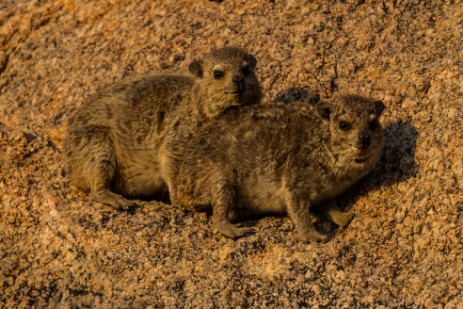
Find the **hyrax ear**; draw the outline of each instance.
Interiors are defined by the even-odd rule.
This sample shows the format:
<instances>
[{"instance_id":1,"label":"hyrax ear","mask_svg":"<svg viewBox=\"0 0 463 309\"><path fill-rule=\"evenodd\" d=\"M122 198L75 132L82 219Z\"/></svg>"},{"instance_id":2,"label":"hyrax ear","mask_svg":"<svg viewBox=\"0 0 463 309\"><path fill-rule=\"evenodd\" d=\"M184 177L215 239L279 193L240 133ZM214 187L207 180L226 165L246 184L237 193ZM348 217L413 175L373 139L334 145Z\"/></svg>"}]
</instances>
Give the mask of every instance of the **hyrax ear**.
<instances>
[{"instance_id":1,"label":"hyrax ear","mask_svg":"<svg viewBox=\"0 0 463 309\"><path fill-rule=\"evenodd\" d=\"M248 63L250 69L254 70L256 68L257 62L256 58L253 56L249 54L246 55L246 60Z\"/></svg>"},{"instance_id":2,"label":"hyrax ear","mask_svg":"<svg viewBox=\"0 0 463 309\"><path fill-rule=\"evenodd\" d=\"M380 100L375 100L373 102L375 109L375 113L378 118L381 115L385 108L385 104Z\"/></svg>"},{"instance_id":3,"label":"hyrax ear","mask_svg":"<svg viewBox=\"0 0 463 309\"><path fill-rule=\"evenodd\" d=\"M201 60L194 60L189 66L188 68L190 73L191 73L195 76L201 78L203 77L203 61Z\"/></svg>"},{"instance_id":4,"label":"hyrax ear","mask_svg":"<svg viewBox=\"0 0 463 309\"><path fill-rule=\"evenodd\" d=\"M329 103L325 102L321 101L323 102L319 102L316 106L317 111L321 117L322 118L329 121L332 110L332 105Z\"/></svg>"}]
</instances>

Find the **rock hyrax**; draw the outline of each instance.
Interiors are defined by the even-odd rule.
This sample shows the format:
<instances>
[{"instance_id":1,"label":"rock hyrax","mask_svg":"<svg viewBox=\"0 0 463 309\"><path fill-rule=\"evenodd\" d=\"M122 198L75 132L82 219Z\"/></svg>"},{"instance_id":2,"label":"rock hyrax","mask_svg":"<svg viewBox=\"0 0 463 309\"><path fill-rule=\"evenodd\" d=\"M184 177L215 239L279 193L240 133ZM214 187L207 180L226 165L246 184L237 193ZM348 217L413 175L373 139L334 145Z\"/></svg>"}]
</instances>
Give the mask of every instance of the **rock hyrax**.
<instances>
[{"instance_id":1,"label":"rock hyrax","mask_svg":"<svg viewBox=\"0 0 463 309\"><path fill-rule=\"evenodd\" d=\"M224 235L233 238L241 237L250 230L233 226L229 221L244 214L288 213L302 239L306 241L325 241L328 237L313 229L311 208L316 207L324 211L328 218L339 226L346 226L353 217L352 213L340 211L333 202L338 195L372 170L379 159L384 142L383 130L378 120L385 107L382 101L372 100L356 95L341 96L332 103L321 102L315 108L304 103L280 103L255 105L229 110L219 117L208 122L194 133L193 137L172 154L171 174L166 177L171 195L172 202L191 210L201 211L212 210L213 225Z\"/></svg>"},{"instance_id":2,"label":"rock hyrax","mask_svg":"<svg viewBox=\"0 0 463 309\"><path fill-rule=\"evenodd\" d=\"M72 184L82 190L89 192L96 201L123 209L131 208L135 203L123 197L149 196L161 192L166 188L159 171L159 149L167 132L175 119L188 119L182 124L192 131L199 122L216 117L232 106L239 106L259 103L261 98L261 90L254 72L256 65L256 59L239 48L226 47L212 51L201 60L195 60L188 67L193 76L158 75L114 84L101 89L83 104L69 120L64 146L65 161Z\"/></svg>"}]
</instances>

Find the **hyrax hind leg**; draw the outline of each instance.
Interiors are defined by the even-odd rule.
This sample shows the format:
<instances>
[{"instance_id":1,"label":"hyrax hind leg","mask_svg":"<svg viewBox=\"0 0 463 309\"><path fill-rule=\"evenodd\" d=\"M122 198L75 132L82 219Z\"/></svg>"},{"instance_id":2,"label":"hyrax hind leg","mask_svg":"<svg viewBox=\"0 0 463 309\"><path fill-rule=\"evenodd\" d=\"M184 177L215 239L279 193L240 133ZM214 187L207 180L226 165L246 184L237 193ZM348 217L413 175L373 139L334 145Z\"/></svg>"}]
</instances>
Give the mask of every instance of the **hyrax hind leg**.
<instances>
[{"instance_id":1,"label":"hyrax hind leg","mask_svg":"<svg viewBox=\"0 0 463 309\"><path fill-rule=\"evenodd\" d=\"M81 190L88 191L94 200L101 203L110 205L118 209L128 210L137 204L126 199L121 196L110 191L111 185L115 177L117 164L114 147L109 135L109 128L102 126L87 126L68 131L68 135L65 141L65 155L67 162L69 174L71 178L72 183Z\"/></svg>"},{"instance_id":2,"label":"hyrax hind leg","mask_svg":"<svg viewBox=\"0 0 463 309\"><path fill-rule=\"evenodd\" d=\"M334 199L326 203L327 208L326 210L326 214L327 218L337 225L341 227L345 227L351 222L355 215L351 212L343 212L337 207L336 202Z\"/></svg>"}]
</instances>

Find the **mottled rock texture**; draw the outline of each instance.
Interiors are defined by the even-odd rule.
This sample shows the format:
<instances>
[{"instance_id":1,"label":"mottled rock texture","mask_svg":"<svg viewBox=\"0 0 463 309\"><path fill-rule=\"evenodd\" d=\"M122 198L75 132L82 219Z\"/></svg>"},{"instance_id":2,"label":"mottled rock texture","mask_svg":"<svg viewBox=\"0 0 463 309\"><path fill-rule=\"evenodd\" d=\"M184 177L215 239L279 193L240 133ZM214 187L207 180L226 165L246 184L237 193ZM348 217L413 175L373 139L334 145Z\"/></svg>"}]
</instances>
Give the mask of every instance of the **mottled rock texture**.
<instances>
[{"instance_id":1,"label":"mottled rock texture","mask_svg":"<svg viewBox=\"0 0 463 309\"><path fill-rule=\"evenodd\" d=\"M374 308L397 307L455 308L463 303L463 106L463 5L461 1L279 1L260 0L252 1L141 1L2 0L0 7L0 308L43 307L147 308L172 307L313 307L332 308L370 307ZM62 139L68 117L97 87L123 78L163 71L184 71L195 56L200 57L212 48L233 45L245 47L258 58L258 70L266 101L299 99L310 101L317 95L327 99L338 92L356 93L384 100L387 106L382 119L386 129L386 147L380 163L374 172L340 199L341 206L352 208L357 215L347 229L335 234L329 243L321 245L300 243L288 217L269 217L246 221L241 224L254 227L256 234L234 241L215 233L206 214L186 213L168 204L155 201L141 201L142 207L133 213L121 212L91 201L86 195L71 188L62 168ZM322 221L319 228L332 228Z\"/></svg>"}]
</instances>

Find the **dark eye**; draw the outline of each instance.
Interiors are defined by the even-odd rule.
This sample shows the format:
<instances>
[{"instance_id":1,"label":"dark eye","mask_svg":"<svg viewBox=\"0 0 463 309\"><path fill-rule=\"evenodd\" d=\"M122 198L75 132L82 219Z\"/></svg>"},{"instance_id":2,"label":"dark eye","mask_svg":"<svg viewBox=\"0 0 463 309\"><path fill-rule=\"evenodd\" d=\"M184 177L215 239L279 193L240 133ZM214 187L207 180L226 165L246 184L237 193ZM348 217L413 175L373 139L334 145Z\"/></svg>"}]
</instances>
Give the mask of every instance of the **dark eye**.
<instances>
[{"instance_id":1,"label":"dark eye","mask_svg":"<svg viewBox=\"0 0 463 309\"><path fill-rule=\"evenodd\" d=\"M251 72L250 68L248 67L250 66L246 66L242 68L241 71L243 75L249 75Z\"/></svg>"},{"instance_id":2,"label":"dark eye","mask_svg":"<svg viewBox=\"0 0 463 309\"><path fill-rule=\"evenodd\" d=\"M340 121L339 124L339 128L342 130L349 130L351 129L351 125L347 122L343 121Z\"/></svg>"},{"instance_id":3,"label":"dark eye","mask_svg":"<svg viewBox=\"0 0 463 309\"><path fill-rule=\"evenodd\" d=\"M214 78L215 79L217 80L220 79L224 76L224 73L222 71L216 70L213 72Z\"/></svg>"},{"instance_id":4,"label":"dark eye","mask_svg":"<svg viewBox=\"0 0 463 309\"><path fill-rule=\"evenodd\" d=\"M374 129L376 129L378 125L378 121L376 120L372 120L374 121L370 121L369 124L369 128L373 130Z\"/></svg>"}]
</instances>

